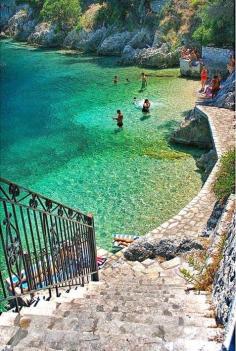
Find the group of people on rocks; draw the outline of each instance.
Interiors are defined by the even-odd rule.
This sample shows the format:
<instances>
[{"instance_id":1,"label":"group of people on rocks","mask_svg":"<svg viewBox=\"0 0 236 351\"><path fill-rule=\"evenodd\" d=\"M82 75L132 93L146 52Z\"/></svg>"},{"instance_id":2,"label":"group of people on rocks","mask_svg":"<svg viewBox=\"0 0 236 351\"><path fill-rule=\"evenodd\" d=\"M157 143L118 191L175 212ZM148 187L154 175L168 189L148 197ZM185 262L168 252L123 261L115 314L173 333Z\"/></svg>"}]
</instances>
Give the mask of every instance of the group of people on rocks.
<instances>
[{"instance_id":1,"label":"group of people on rocks","mask_svg":"<svg viewBox=\"0 0 236 351\"><path fill-rule=\"evenodd\" d=\"M192 48L192 49L184 47L181 51L180 54L181 58L189 61L189 65L192 66L196 66L198 63L200 59L200 55L198 50L196 48Z\"/></svg>"},{"instance_id":2,"label":"group of people on rocks","mask_svg":"<svg viewBox=\"0 0 236 351\"><path fill-rule=\"evenodd\" d=\"M114 119L112 120L116 120L118 128L121 129L123 126L123 118L124 118L122 113L121 110L117 110L117 116L112 118ZM141 87L140 92L144 91L146 89L147 85L147 76L143 71L141 74ZM149 100L147 99L145 99L143 103L142 110L143 113L149 113L151 104ZM113 79L113 82L115 85L118 84L119 79L117 75L115 75ZM138 106L137 104L136 97L134 97L133 103L137 106ZM127 77L126 79L126 83L130 83L130 81Z\"/></svg>"},{"instance_id":3,"label":"group of people on rocks","mask_svg":"<svg viewBox=\"0 0 236 351\"><path fill-rule=\"evenodd\" d=\"M217 94L219 92L222 79L221 73L219 72L218 72L213 76L212 80L209 80L207 67L203 65L202 67L201 74L201 88L200 92L205 94L206 99L207 98L209 97L214 98ZM229 59L229 62L227 66L227 69L230 75L235 69L235 56L231 55ZM209 83L209 84L206 83L210 82Z\"/></svg>"}]
</instances>

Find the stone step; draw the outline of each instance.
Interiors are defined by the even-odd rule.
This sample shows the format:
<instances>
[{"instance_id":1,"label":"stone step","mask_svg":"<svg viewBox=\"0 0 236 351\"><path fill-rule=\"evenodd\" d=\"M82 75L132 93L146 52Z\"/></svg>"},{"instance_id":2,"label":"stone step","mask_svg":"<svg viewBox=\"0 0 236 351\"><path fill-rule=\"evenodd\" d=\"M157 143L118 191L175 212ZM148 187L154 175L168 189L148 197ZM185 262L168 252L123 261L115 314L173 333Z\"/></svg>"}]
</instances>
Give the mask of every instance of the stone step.
<instances>
[{"instance_id":1,"label":"stone step","mask_svg":"<svg viewBox=\"0 0 236 351\"><path fill-rule=\"evenodd\" d=\"M143 311L149 312L151 308L151 310L157 313L161 311L167 310L172 312L177 312L182 313L182 311L187 313L204 314L209 314L210 305L203 303L196 304L196 301L186 301L174 298L166 297L160 297L157 302L151 299L148 303L140 303L137 299L133 301L125 301L118 298L114 299L97 299L88 304L88 300L86 304L80 299L72 301L74 302L70 304L66 303L59 305L57 311L56 310L57 315L62 313L71 311L78 312L82 313L82 311L99 311L97 310L106 311L112 311L129 312L139 311L140 314Z\"/></svg>"},{"instance_id":2,"label":"stone step","mask_svg":"<svg viewBox=\"0 0 236 351\"><path fill-rule=\"evenodd\" d=\"M181 351L221 351L222 347L221 343L218 343L214 341L209 341L203 340L199 338L192 340L185 339L179 338L176 342L172 343L165 343L165 348L162 350Z\"/></svg>"},{"instance_id":3,"label":"stone step","mask_svg":"<svg viewBox=\"0 0 236 351\"><path fill-rule=\"evenodd\" d=\"M156 296L150 295L144 295L140 293L131 293L115 291L110 293L105 291L99 294L91 295L87 295L82 299L74 299L72 303L77 303L81 304L82 302L86 304L91 304L104 302L109 301L116 301L118 300L124 302L130 302L135 301L142 305L146 305L150 303L150 307L154 305L159 301L164 301L173 300L178 301L182 304L187 305L194 303L198 303L200 305L204 304L208 304L208 300L207 296L203 295L187 295L182 292L178 292L174 291L173 294L167 292L169 291L161 290L154 295Z\"/></svg>"},{"instance_id":4,"label":"stone step","mask_svg":"<svg viewBox=\"0 0 236 351\"><path fill-rule=\"evenodd\" d=\"M124 322L115 320L111 321L106 321L96 320L92 329L84 327L81 331L81 328L77 331L69 329L67 330L31 328L27 330L18 330L12 340L11 344L13 347L17 346L23 349L27 347L35 347L39 349L44 349L44 347L60 350L68 350L75 349L81 350L79 346L81 342L86 342L89 344L92 342L98 343L98 340L113 340L115 337L122 338L126 335L132 336L133 339L141 338L146 340L151 338L153 342L161 343L162 342L178 342L179 336L193 340L202 335L202 341L208 341L208 338L216 336L217 328L189 327L178 326L175 322L165 325L147 325L139 323Z\"/></svg>"},{"instance_id":5,"label":"stone step","mask_svg":"<svg viewBox=\"0 0 236 351\"><path fill-rule=\"evenodd\" d=\"M3 312L0 316L0 329L1 331L1 326L14 326L14 325L19 319L19 314L11 311L7 312Z\"/></svg>"},{"instance_id":6,"label":"stone step","mask_svg":"<svg viewBox=\"0 0 236 351\"><path fill-rule=\"evenodd\" d=\"M168 284L177 286L181 287L185 287L186 283L182 278L178 278L174 276L170 276L156 277L156 279L145 278L139 279L138 280L136 276L132 277L128 275L125 277L117 275L113 277L106 281L110 286L118 284L123 285L123 284L136 285L136 286L143 285L155 286L164 285L168 285Z\"/></svg>"},{"instance_id":7,"label":"stone step","mask_svg":"<svg viewBox=\"0 0 236 351\"><path fill-rule=\"evenodd\" d=\"M6 345L17 332L19 329L19 327L15 326L6 326L2 325L1 327L0 325L0 345Z\"/></svg>"},{"instance_id":8,"label":"stone step","mask_svg":"<svg viewBox=\"0 0 236 351\"><path fill-rule=\"evenodd\" d=\"M150 313L150 307L146 306L140 306L137 302L133 303L128 303L126 304L119 301L109 301L105 302L103 301L99 303L91 305L77 304L69 305L71 304L64 304L58 307L56 315L61 317L70 314L68 313L73 313L77 314L87 312L95 313L93 312L129 312L141 314L142 313ZM163 314L169 314L165 311L171 311L172 314L175 315L178 313L180 314L184 312L183 308L179 305L174 303L163 302L159 302L159 304L154 305L151 309L152 312ZM202 314L206 312L204 311Z\"/></svg>"},{"instance_id":9,"label":"stone step","mask_svg":"<svg viewBox=\"0 0 236 351\"><path fill-rule=\"evenodd\" d=\"M152 325L159 324L165 325L166 323L170 323L175 320L179 325L195 326L202 327L200 326L215 328L216 324L215 319L206 317L199 315L191 315L178 311L178 313L172 312L166 309L167 310L155 311L154 312L148 311L141 311L137 312L125 311L114 311L110 312L99 311L87 312L83 312L82 319L83 319L85 314L87 314L88 318L92 318L94 319L98 318L102 320L117 320L138 323L148 324ZM81 319L81 313L77 313L73 312L67 314L66 317L65 323L71 320L76 321ZM55 324L57 329L57 323L61 324L61 319Z\"/></svg>"},{"instance_id":10,"label":"stone step","mask_svg":"<svg viewBox=\"0 0 236 351\"><path fill-rule=\"evenodd\" d=\"M139 291L144 293L148 291L151 292L155 292L160 290L165 291L170 291L168 292L176 291L185 293L186 287L187 286L179 286L175 284L157 284L153 285L143 284L133 284L128 282L126 283L121 282L123 283L119 284L112 284L107 285L105 290L114 290L116 289L120 291L129 292L134 292ZM99 290L103 292L103 289Z\"/></svg>"},{"instance_id":11,"label":"stone step","mask_svg":"<svg viewBox=\"0 0 236 351\"><path fill-rule=\"evenodd\" d=\"M196 339L201 335L202 340L208 341L208 337L215 337L217 329L215 328L208 328L192 326L180 326L178 321L173 320L171 323L164 325L152 325L148 324L119 321L120 320L104 321L98 320L96 327L97 328L95 334L98 335L102 334L113 335L119 335L124 333L128 333L136 336L156 338L160 338L167 342L170 341L176 341L180 337L190 339Z\"/></svg>"},{"instance_id":12,"label":"stone step","mask_svg":"<svg viewBox=\"0 0 236 351\"><path fill-rule=\"evenodd\" d=\"M120 331L124 328L130 327L135 334L135 329L142 329L146 333L148 328L155 331L161 328L173 336L175 329L182 332L182 329L200 328L201 329L206 328L210 329L217 327L213 319L192 317L182 317L159 315L140 315L133 313L124 313L117 312L110 313L98 312L92 313L86 312L79 314L70 314L66 317L62 318L58 318L54 317L48 318L40 316L31 316L31 322L28 329L30 332L34 329L42 330L43 329L71 331L85 332L90 333L96 328L101 332L109 331L109 325L120 326ZM155 336L153 334L144 334L141 336ZM131 332L126 329L127 334ZM104 328L107 324L108 329Z\"/></svg>"},{"instance_id":13,"label":"stone step","mask_svg":"<svg viewBox=\"0 0 236 351\"><path fill-rule=\"evenodd\" d=\"M137 336L127 333L113 336L106 334L96 335L92 332L88 333L84 333L72 331L56 330L49 330L41 331L37 329L32 329L25 337L18 341L12 343L14 351L29 350L55 350L72 351L70 350L87 351L89 350L94 351L119 351L123 350L136 351L143 351L143 344L153 342L160 345L163 345L162 340L157 338L151 338Z\"/></svg>"},{"instance_id":14,"label":"stone step","mask_svg":"<svg viewBox=\"0 0 236 351\"><path fill-rule=\"evenodd\" d=\"M45 316L53 316L54 312L55 312L58 305L58 303L54 301L50 301L40 300L40 301L37 305L37 306L32 305L29 307L23 307L20 312L20 313L22 316L27 315L36 315L34 314ZM72 301L68 301L69 304Z\"/></svg>"},{"instance_id":15,"label":"stone step","mask_svg":"<svg viewBox=\"0 0 236 351\"><path fill-rule=\"evenodd\" d=\"M138 338L128 334L124 334L120 336L111 336L108 338L105 334L104 338L102 335L98 340L83 341L79 340L76 347L69 350L88 351L119 351L123 350L132 351L222 351L221 344L213 341L204 341L200 339L188 340L179 339L177 342L165 342L156 338ZM15 346L14 351L53 351L51 350L64 351L60 348L56 344L56 348L50 348L46 346L36 347L28 346ZM14 350L9 345L2 345L0 350L2 351ZM55 345L51 343L51 346Z\"/></svg>"}]
</instances>

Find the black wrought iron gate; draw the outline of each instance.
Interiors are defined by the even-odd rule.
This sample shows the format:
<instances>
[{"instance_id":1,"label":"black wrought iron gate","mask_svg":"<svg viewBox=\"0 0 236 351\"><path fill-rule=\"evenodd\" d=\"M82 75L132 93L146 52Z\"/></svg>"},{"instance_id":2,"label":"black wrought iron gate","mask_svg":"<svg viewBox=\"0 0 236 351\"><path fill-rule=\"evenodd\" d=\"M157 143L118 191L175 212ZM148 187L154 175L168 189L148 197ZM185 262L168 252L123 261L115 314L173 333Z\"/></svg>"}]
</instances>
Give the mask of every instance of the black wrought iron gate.
<instances>
[{"instance_id":1,"label":"black wrought iron gate","mask_svg":"<svg viewBox=\"0 0 236 351\"><path fill-rule=\"evenodd\" d=\"M0 229L0 302L15 299L23 295L32 293L38 290L55 288L58 295L58 288L63 286L82 285L90 280L98 280L98 270L96 260L96 248L94 224L92 216L84 214L77 210L70 208L4 179L0 178L0 200L1 204L0 213L1 218Z\"/></svg>"}]
</instances>

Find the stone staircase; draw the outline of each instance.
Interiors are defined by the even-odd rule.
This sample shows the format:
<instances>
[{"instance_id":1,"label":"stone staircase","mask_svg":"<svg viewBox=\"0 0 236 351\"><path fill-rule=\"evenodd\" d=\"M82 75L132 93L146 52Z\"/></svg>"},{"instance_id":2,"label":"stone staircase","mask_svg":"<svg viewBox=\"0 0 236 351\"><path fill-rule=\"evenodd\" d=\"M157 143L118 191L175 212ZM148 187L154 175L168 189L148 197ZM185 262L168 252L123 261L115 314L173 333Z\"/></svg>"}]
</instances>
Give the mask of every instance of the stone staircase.
<instances>
[{"instance_id":1,"label":"stone staircase","mask_svg":"<svg viewBox=\"0 0 236 351\"><path fill-rule=\"evenodd\" d=\"M178 274L181 261L179 257L161 264L156 260L149 259L141 263L125 261L121 253L110 257L100 274L100 282L96 283L90 282L86 287L71 288L70 292L63 292L59 298L53 296L50 301L46 301L41 294L38 306L24 307L19 314L11 312L3 313L0 318L0 350L32 351L37 350L104 351L216 351L221 349L221 345L218 341L223 330L216 326L209 303L210 297L205 293L198 294L193 291L186 292L186 283Z\"/></svg>"}]
</instances>

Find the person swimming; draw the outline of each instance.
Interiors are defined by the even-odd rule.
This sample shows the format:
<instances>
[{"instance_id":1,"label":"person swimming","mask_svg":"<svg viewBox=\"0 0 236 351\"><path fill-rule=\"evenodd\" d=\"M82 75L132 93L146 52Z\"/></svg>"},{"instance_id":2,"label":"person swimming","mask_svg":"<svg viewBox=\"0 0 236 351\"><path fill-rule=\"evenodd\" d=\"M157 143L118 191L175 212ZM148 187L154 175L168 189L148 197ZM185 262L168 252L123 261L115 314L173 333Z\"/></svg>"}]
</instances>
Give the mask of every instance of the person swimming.
<instances>
[{"instance_id":1,"label":"person swimming","mask_svg":"<svg viewBox=\"0 0 236 351\"><path fill-rule=\"evenodd\" d=\"M133 99L133 104L136 105L137 103L137 98L135 96Z\"/></svg>"},{"instance_id":2,"label":"person swimming","mask_svg":"<svg viewBox=\"0 0 236 351\"><path fill-rule=\"evenodd\" d=\"M116 74L113 79L113 83L116 84L118 83L118 76Z\"/></svg>"},{"instance_id":3,"label":"person swimming","mask_svg":"<svg viewBox=\"0 0 236 351\"><path fill-rule=\"evenodd\" d=\"M129 78L126 78L126 83L130 83L130 82Z\"/></svg>"},{"instance_id":4,"label":"person swimming","mask_svg":"<svg viewBox=\"0 0 236 351\"><path fill-rule=\"evenodd\" d=\"M142 111L142 112L147 113L149 113L149 110L151 105L149 100L147 99L145 99L143 104Z\"/></svg>"},{"instance_id":5,"label":"person swimming","mask_svg":"<svg viewBox=\"0 0 236 351\"><path fill-rule=\"evenodd\" d=\"M117 121L117 126L120 128L124 127L123 126L123 113L122 115L121 110L117 110L117 117L115 117L112 119Z\"/></svg>"}]
</instances>

